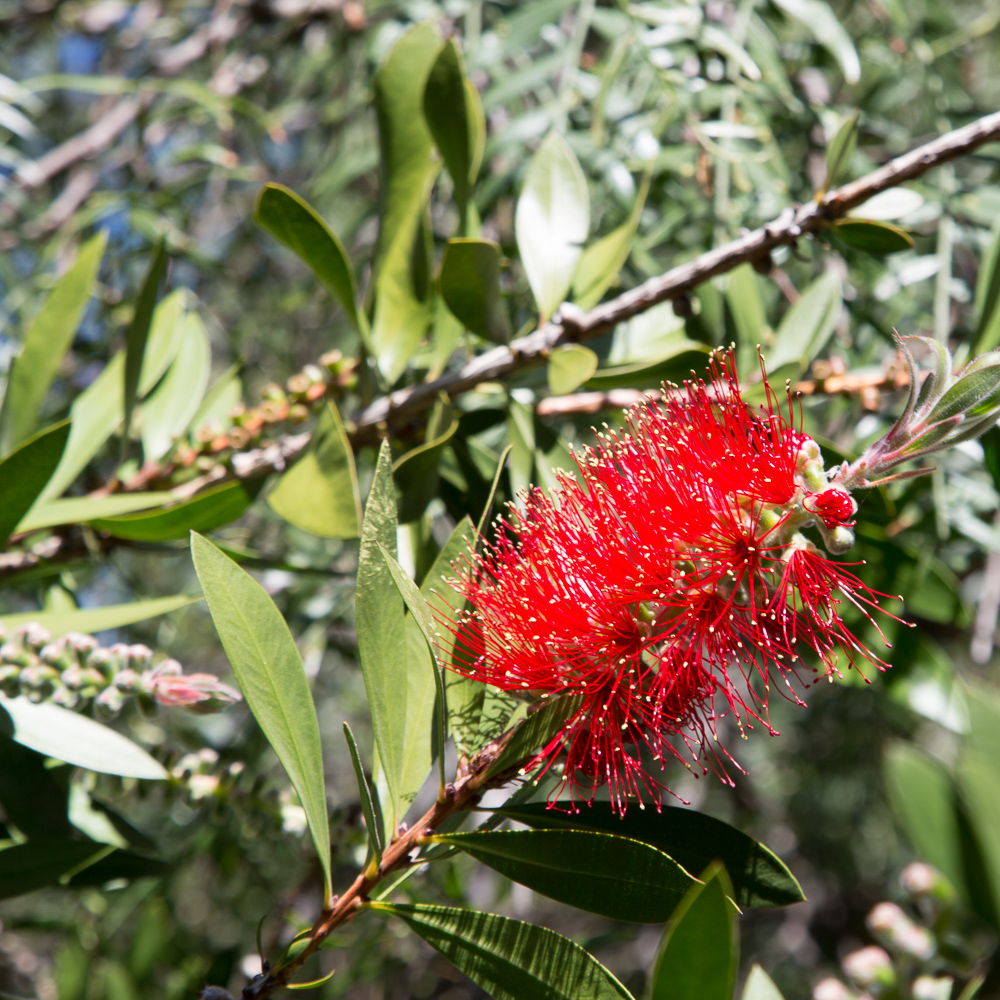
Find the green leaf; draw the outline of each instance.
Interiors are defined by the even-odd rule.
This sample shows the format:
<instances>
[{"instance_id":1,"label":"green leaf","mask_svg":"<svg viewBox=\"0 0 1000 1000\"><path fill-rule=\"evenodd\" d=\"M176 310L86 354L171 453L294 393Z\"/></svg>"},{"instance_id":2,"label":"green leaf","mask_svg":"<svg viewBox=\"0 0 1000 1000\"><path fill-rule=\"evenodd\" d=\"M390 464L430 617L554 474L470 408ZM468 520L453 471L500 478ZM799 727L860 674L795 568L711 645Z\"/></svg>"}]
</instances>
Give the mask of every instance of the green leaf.
<instances>
[{"instance_id":1,"label":"green leaf","mask_svg":"<svg viewBox=\"0 0 1000 1000\"><path fill-rule=\"evenodd\" d=\"M759 964L753 964L742 993L741 1000L784 1000L782 995L771 979Z\"/></svg>"},{"instance_id":2,"label":"green leaf","mask_svg":"<svg viewBox=\"0 0 1000 1000\"><path fill-rule=\"evenodd\" d=\"M197 601L198 597L178 595L121 604L67 611L45 612L26 612L0 616L0 625L9 632L25 624L36 623L57 635L64 635L71 631L89 633L118 628L169 613Z\"/></svg>"},{"instance_id":3,"label":"green leaf","mask_svg":"<svg viewBox=\"0 0 1000 1000\"><path fill-rule=\"evenodd\" d=\"M853 248L862 250L872 254L881 255L897 252L915 247L915 241L904 229L889 222L858 218L846 218L837 220L833 224L833 230L840 239Z\"/></svg>"},{"instance_id":4,"label":"green leaf","mask_svg":"<svg viewBox=\"0 0 1000 1000\"><path fill-rule=\"evenodd\" d=\"M42 493L42 500L49 500L61 495L120 425L124 414L124 378L125 352L119 351L111 359L101 373L87 389L76 398L70 410L72 424L69 439L59 466ZM179 346L184 304L188 293L183 288L165 297L155 310L138 387L139 396L143 396L151 391L162 376Z\"/></svg>"},{"instance_id":5,"label":"green leaf","mask_svg":"<svg viewBox=\"0 0 1000 1000\"><path fill-rule=\"evenodd\" d=\"M403 776L408 754L408 665L403 603L379 547L396 555L396 500L391 471L391 452L388 442L383 441L379 454L375 475L366 505L362 530L357 583L356 614L359 653L372 720L376 748L390 800L384 803L388 831L393 832L402 816L403 802ZM429 732L412 736L427 741L429 758Z\"/></svg>"},{"instance_id":6,"label":"green leaf","mask_svg":"<svg viewBox=\"0 0 1000 1000\"><path fill-rule=\"evenodd\" d=\"M550 700L540 709L518 724L505 747L485 773L484 777L492 777L512 768L522 766L527 767L529 758L558 738L567 721L577 714L583 702L583 695L565 695Z\"/></svg>"},{"instance_id":7,"label":"green leaf","mask_svg":"<svg viewBox=\"0 0 1000 1000\"><path fill-rule=\"evenodd\" d=\"M690 872L701 872L716 858L723 862L732 881L735 901L742 908L785 906L805 899L796 878L772 851L735 828L713 817L688 809L663 806L660 812L630 808L622 818L614 813L608 802L594 802L591 806L576 813L565 813L548 808L543 802L499 809L505 816L531 827L552 829L575 828L612 833L648 844L668 855Z\"/></svg>"},{"instance_id":8,"label":"green leaf","mask_svg":"<svg viewBox=\"0 0 1000 1000\"><path fill-rule=\"evenodd\" d=\"M183 320L177 353L161 382L143 403L141 410L141 432L144 460L149 461L159 460L170 451L175 441L188 427L199 407L207 389L211 371L211 352L209 340L202 321L196 312L188 312Z\"/></svg>"},{"instance_id":9,"label":"green leaf","mask_svg":"<svg viewBox=\"0 0 1000 1000\"><path fill-rule=\"evenodd\" d=\"M539 146L530 163L515 214L515 231L519 253L540 314L540 323L545 323L564 300L573 281L589 230L590 217L589 196L585 177L576 157L564 139L553 131Z\"/></svg>"},{"instance_id":10,"label":"green leaf","mask_svg":"<svg viewBox=\"0 0 1000 1000\"><path fill-rule=\"evenodd\" d=\"M1000 384L1000 365L995 364L983 368L979 368L960 378L942 395L926 418L928 423L943 421L974 409L978 404L987 399L995 392Z\"/></svg>"},{"instance_id":11,"label":"green leaf","mask_svg":"<svg viewBox=\"0 0 1000 1000\"><path fill-rule=\"evenodd\" d=\"M268 182L261 190L255 207L254 216L255 223L299 256L342 308L356 330L362 327L356 303L357 293L353 269L347 253L338 237L319 214L298 195L285 186Z\"/></svg>"},{"instance_id":12,"label":"green leaf","mask_svg":"<svg viewBox=\"0 0 1000 1000\"><path fill-rule=\"evenodd\" d=\"M0 544L5 543L15 529L28 513L58 468L70 434L70 421L63 421L36 434L22 443L0 462Z\"/></svg>"},{"instance_id":13,"label":"green leaf","mask_svg":"<svg viewBox=\"0 0 1000 1000\"><path fill-rule=\"evenodd\" d=\"M454 419L442 433L418 447L408 452L395 462L393 468L393 478L400 495L398 517L400 523L408 524L421 517L431 500L437 495L439 482L438 467L442 452L459 427L458 419Z\"/></svg>"},{"instance_id":14,"label":"green leaf","mask_svg":"<svg viewBox=\"0 0 1000 1000\"><path fill-rule=\"evenodd\" d=\"M371 905L373 909L399 917L415 932L495 1000L632 1000L631 996L616 978L579 945L548 929L497 915L447 907L423 905L402 905L380 902Z\"/></svg>"},{"instance_id":15,"label":"green leaf","mask_svg":"<svg viewBox=\"0 0 1000 1000\"><path fill-rule=\"evenodd\" d=\"M432 138L423 114L423 96L427 80L441 47L440 37L430 22L413 26L397 41L377 71L374 82L374 98L380 136L382 213L374 281L375 301L371 340L380 369L389 383L395 382L405 369L412 354L429 327L432 315L430 268L422 222L436 168L431 159Z\"/></svg>"},{"instance_id":16,"label":"green leaf","mask_svg":"<svg viewBox=\"0 0 1000 1000\"><path fill-rule=\"evenodd\" d=\"M739 368L748 372L758 367L757 351L757 345L771 344L774 334L767 322L767 315L760 284L760 279L750 264L742 264L730 273L725 294L727 305L736 329L737 357Z\"/></svg>"},{"instance_id":17,"label":"green leaf","mask_svg":"<svg viewBox=\"0 0 1000 1000\"><path fill-rule=\"evenodd\" d=\"M882 221L893 221L911 214L919 209L925 202L925 198L919 193L909 188L895 187L883 191L864 202L862 206L851 212L851 216L857 215L869 220Z\"/></svg>"},{"instance_id":18,"label":"green leaf","mask_svg":"<svg viewBox=\"0 0 1000 1000\"><path fill-rule=\"evenodd\" d=\"M361 521L361 504L353 451L340 416L333 402L329 400L323 407L306 453L281 478L268 496L268 503L281 517L300 528L322 537L343 538L358 538Z\"/></svg>"},{"instance_id":19,"label":"green leaf","mask_svg":"<svg viewBox=\"0 0 1000 1000\"><path fill-rule=\"evenodd\" d=\"M827 147L826 160L826 177L823 187L823 193L839 183L846 174L857 146L860 111L856 110L843 121Z\"/></svg>"},{"instance_id":20,"label":"green leaf","mask_svg":"<svg viewBox=\"0 0 1000 1000\"><path fill-rule=\"evenodd\" d=\"M450 833L434 836L435 841L456 847L510 879L559 902L618 920L648 923L664 923L695 880L676 861L649 845L623 837L580 830L530 830L524 831Z\"/></svg>"},{"instance_id":21,"label":"green leaf","mask_svg":"<svg viewBox=\"0 0 1000 1000\"><path fill-rule=\"evenodd\" d=\"M706 370L711 349L708 345L680 337L670 349L666 356L654 361L620 365L600 369L586 382L585 389L604 390L615 388L633 388L648 389L664 381L678 382L691 375L692 370L701 373Z\"/></svg>"},{"instance_id":22,"label":"green leaf","mask_svg":"<svg viewBox=\"0 0 1000 1000\"><path fill-rule=\"evenodd\" d=\"M994 925L1000 913L1000 775L993 760L985 754L966 748L962 754L955 772L956 781L980 850L993 901ZM941 869L948 878L949 873Z\"/></svg>"},{"instance_id":23,"label":"green leaf","mask_svg":"<svg viewBox=\"0 0 1000 1000\"><path fill-rule=\"evenodd\" d=\"M555 395L565 395L573 392L592 377L598 367L598 359L595 353L582 345L568 344L556 348L549 357L547 371L548 384L551 392Z\"/></svg>"},{"instance_id":24,"label":"green leaf","mask_svg":"<svg viewBox=\"0 0 1000 1000\"><path fill-rule=\"evenodd\" d=\"M799 21L810 31L817 42L828 50L839 63L846 82L853 85L859 81L861 73L860 61L850 35L837 18L830 5L822 0L775 0L776 6L787 14Z\"/></svg>"},{"instance_id":25,"label":"green leaf","mask_svg":"<svg viewBox=\"0 0 1000 1000\"><path fill-rule=\"evenodd\" d=\"M119 538L149 542L162 542L184 538L192 531L210 531L230 523L240 517L254 500L264 481L263 476L252 479L238 480L223 484L164 510L147 511L110 518L96 518L91 523L93 528Z\"/></svg>"},{"instance_id":26,"label":"green leaf","mask_svg":"<svg viewBox=\"0 0 1000 1000\"><path fill-rule=\"evenodd\" d=\"M489 240L463 238L449 240L443 254L440 277L441 294L450 312L475 334L497 343L507 344L511 336L510 320L500 292L499 281L502 254L499 245Z\"/></svg>"},{"instance_id":27,"label":"green leaf","mask_svg":"<svg viewBox=\"0 0 1000 1000\"><path fill-rule=\"evenodd\" d=\"M973 749L991 759L996 767L1000 770L1000 697L994 689L981 683L967 681L963 686L964 699L969 717L969 727L966 736L966 744Z\"/></svg>"},{"instance_id":28,"label":"green leaf","mask_svg":"<svg viewBox=\"0 0 1000 1000\"><path fill-rule=\"evenodd\" d=\"M260 584L205 538L192 532L192 557L217 631L246 701L299 796L323 872L328 899L331 893L330 841L319 730L311 692L295 642L282 616Z\"/></svg>"},{"instance_id":29,"label":"green leaf","mask_svg":"<svg viewBox=\"0 0 1000 1000\"><path fill-rule=\"evenodd\" d=\"M356 741L348 723L344 721L343 728L345 738L348 744L358 786L359 794L373 858L376 868L380 865L384 848L381 827L377 821L375 807L371 789L364 771Z\"/></svg>"},{"instance_id":30,"label":"green leaf","mask_svg":"<svg viewBox=\"0 0 1000 1000\"><path fill-rule=\"evenodd\" d=\"M86 496L36 503L15 528L17 533L29 532L51 527L84 523L99 518L112 517L160 506L175 501L176 497L172 493L151 491L147 493L111 494L100 496Z\"/></svg>"},{"instance_id":31,"label":"green leaf","mask_svg":"<svg viewBox=\"0 0 1000 1000\"><path fill-rule=\"evenodd\" d=\"M242 386L239 375L242 366L242 362L236 362L209 388L190 424L191 429L196 429L215 421L223 422L227 425L231 423L230 411L242 401Z\"/></svg>"},{"instance_id":32,"label":"green leaf","mask_svg":"<svg viewBox=\"0 0 1000 1000\"><path fill-rule=\"evenodd\" d=\"M0 851L0 899L8 899L47 887L61 884L70 874L81 870L108 854L111 849L106 845L89 841L48 838L35 840L13 846Z\"/></svg>"},{"instance_id":33,"label":"green leaf","mask_svg":"<svg viewBox=\"0 0 1000 1000\"><path fill-rule=\"evenodd\" d=\"M828 272L812 283L788 310L778 328L774 345L767 355L766 360L767 371L771 373L789 363L797 363L801 371L805 370L823 348L833 331L842 309L842 297L840 277Z\"/></svg>"},{"instance_id":34,"label":"green leaf","mask_svg":"<svg viewBox=\"0 0 1000 1000\"><path fill-rule=\"evenodd\" d=\"M891 807L914 848L920 857L940 870L956 889L961 891L964 884L961 841L952 782L944 767L924 751L909 743L895 742L887 747L882 758L885 785Z\"/></svg>"},{"instance_id":35,"label":"green leaf","mask_svg":"<svg viewBox=\"0 0 1000 1000\"><path fill-rule=\"evenodd\" d=\"M471 185L476 136L474 123L470 121L464 65L460 49L452 37L442 46L428 74L423 96L423 112L428 126L453 181L455 202L459 213L460 226L464 230Z\"/></svg>"},{"instance_id":36,"label":"green leaf","mask_svg":"<svg viewBox=\"0 0 1000 1000\"><path fill-rule=\"evenodd\" d=\"M979 353L996 348L1000 343L1000 309L996 308L1000 300L1000 228L998 228L988 250L981 261L975 296L975 314L977 318L974 353Z\"/></svg>"},{"instance_id":37,"label":"green leaf","mask_svg":"<svg viewBox=\"0 0 1000 1000\"><path fill-rule=\"evenodd\" d=\"M0 696L0 732L22 745L47 756L95 771L129 777L160 780L168 777L166 769L144 750L121 734L85 716L50 703L34 703L23 697L11 699Z\"/></svg>"},{"instance_id":38,"label":"green leaf","mask_svg":"<svg viewBox=\"0 0 1000 1000\"><path fill-rule=\"evenodd\" d=\"M140 381L149 334L160 286L165 277L168 263L165 242L162 237L156 247L153 258L136 302L133 317L126 331L126 349L124 371L124 388L123 392L125 432L126 441L131 429L131 418L140 392Z\"/></svg>"},{"instance_id":39,"label":"green leaf","mask_svg":"<svg viewBox=\"0 0 1000 1000\"><path fill-rule=\"evenodd\" d=\"M42 307L28 326L21 351L11 364L8 386L3 405L3 442L5 450L17 445L35 431L40 408L76 333L92 294L107 241L107 231L102 229L82 246L73 264L58 281Z\"/></svg>"},{"instance_id":40,"label":"green leaf","mask_svg":"<svg viewBox=\"0 0 1000 1000\"><path fill-rule=\"evenodd\" d=\"M738 966L739 943L736 919L730 900L732 890L722 864L713 864L703 875L704 882L693 886L677 910L665 932L661 951L654 973L650 1000L731 1000Z\"/></svg>"}]
</instances>

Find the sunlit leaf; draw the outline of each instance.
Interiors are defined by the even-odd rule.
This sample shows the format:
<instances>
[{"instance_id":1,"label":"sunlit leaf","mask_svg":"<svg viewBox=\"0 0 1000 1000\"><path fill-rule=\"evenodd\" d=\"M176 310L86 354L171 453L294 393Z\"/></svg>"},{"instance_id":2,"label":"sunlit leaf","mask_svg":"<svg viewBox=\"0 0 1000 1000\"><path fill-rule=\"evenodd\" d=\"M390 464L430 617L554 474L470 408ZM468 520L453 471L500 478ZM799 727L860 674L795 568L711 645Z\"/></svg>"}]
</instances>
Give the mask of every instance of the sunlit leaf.
<instances>
[{"instance_id":1,"label":"sunlit leaf","mask_svg":"<svg viewBox=\"0 0 1000 1000\"><path fill-rule=\"evenodd\" d=\"M280 479L267 498L270 505L281 517L300 528L322 537L355 538L360 533L361 507L353 451L339 414L331 400L323 406L307 451Z\"/></svg>"},{"instance_id":2,"label":"sunlit leaf","mask_svg":"<svg viewBox=\"0 0 1000 1000\"><path fill-rule=\"evenodd\" d=\"M516 210L515 229L519 253L543 323L548 320L565 298L573 281L588 233L590 220L589 196L585 177L576 157L564 139L556 133L551 133L541 144L531 160Z\"/></svg>"},{"instance_id":3,"label":"sunlit leaf","mask_svg":"<svg viewBox=\"0 0 1000 1000\"><path fill-rule=\"evenodd\" d=\"M755 964L751 969L740 1000L784 1000L782 995L768 975L759 964Z\"/></svg>"},{"instance_id":4,"label":"sunlit leaf","mask_svg":"<svg viewBox=\"0 0 1000 1000\"><path fill-rule=\"evenodd\" d=\"M598 366L598 357L589 349L579 344L567 344L556 348L549 357L547 372L549 388L554 395L562 395L572 393L592 377Z\"/></svg>"},{"instance_id":5,"label":"sunlit leaf","mask_svg":"<svg viewBox=\"0 0 1000 1000\"><path fill-rule=\"evenodd\" d=\"M289 777L303 807L324 876L328 897L331 892L330 841L319 730L311 692L295 642L282 616L260 584L204 537L192 532L192 557L217 631L242 692L269 743Z\"/></svg>"},{"instance_id":6,"label":"sunlit leaf","mask_svg":"<svg viewBox=\"0 0 1000 1000\"><path fill-rule=\"evenodd\" d=\"M176 501L174 494L168 492L150 491L151 492L79 497L36 503L15 528L17 532L28 532L50 527L83 523L99 518L113 517L167 504Z\"/></svg>"},{"instance_id":7,"label":"sunlit leaf","mask_svg":"<svg viewBox=\"0 0 1000 1000\"><path fill-rule=\"evenodd\" d=\"M915 241L905 230L888 222L874 220L866 218L845 218L834 221L833 229L837 236L852 248L863 250L871 254L882 255L912 249L915 245Z\"/></svg>"},{"instance_id":8,"label":"sunlit leaf","mask_svg":"<svg viewBox=\"0 0 1000 1000\"><path fill-rule=\"evenodd\" d=\"M774 345L765 355L768 373L776 371L785 365L795 363L803 371L823 348L833 331L841 312L842 304L841 282L838 276L828 272L817 279L803 291L800 297L787 311L777 330Z\"/></svg>"},{"instance_id":9,"label":"sunlit leaf","mask_svg":"<svg viewBox=\"0 0 1000 1000\"><path fill-rule=\"evenodd\" d=\"M823 0L775 0L776 5L787 14L799 21L811 32L816 41L828 50L839 63L846 82L850 84L857 83L860 78L861 70L859 58L850 35L837 18L830 5Z\"/></svg>"},{"instance_id":10,"label":"sunlit leaf","mask_svg":"<svg viewBox=\"0 0 1000 1000\"><path fill-rule=\"evenodd\" d=\"M36 704L23 697L11 699L0 695L0 733L31 749L50 757L98 772L160 781L168 776L163 766L140 747L116 731L83 715L46 702Z\"/></svg>"},{"instance_id":11,"label":"sunlit leaf","mask_svg":"<svg viewBox=\"0 0 1000 1000\"><path fill-rule=\"evenodd\" d=\"M82 246L73 264L59 280L43 305L28 326L20 354L12 360L8 385L3 405L3 438L4 450L17 445L35 431L40 408L77 331L88 303L91 298L107 240L107 231L102 229Z\"/></svg>"}]
</instances>

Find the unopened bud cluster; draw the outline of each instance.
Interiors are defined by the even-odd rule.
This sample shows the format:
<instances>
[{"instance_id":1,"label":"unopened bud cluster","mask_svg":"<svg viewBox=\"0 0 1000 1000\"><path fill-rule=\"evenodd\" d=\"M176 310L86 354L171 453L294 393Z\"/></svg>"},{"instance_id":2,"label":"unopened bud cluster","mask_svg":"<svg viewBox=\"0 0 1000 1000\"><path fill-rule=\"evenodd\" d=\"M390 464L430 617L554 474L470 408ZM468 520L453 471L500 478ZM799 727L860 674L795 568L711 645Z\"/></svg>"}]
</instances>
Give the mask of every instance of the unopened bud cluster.
<instances>
[{"instance_id":1,"label":"unopened bud cluster","mask_svg":"<svg viewBox=\"0 0 1000 1000\"><path fill-rule=\"evenodd\" d=\"M356 385L356 363L351 359L347 359L338 351L331 351L321 357L317 364L308 364L288 379L284 387L275 383L268 384L262 391L262 402L256 406L237 405L229 412L230 426L226 427L221 421L213 421L197 429L188 441L178 443L171 460L183 468L194 467L203 473L215 466L225 453L263 444L267 434L284 425L298 425L309 419L316 405L324 399L338 396Z\"/></svg>"},{"instance_id":2,"label":"unopened bud cluster","mask_svg":"<svg viewBox=\"0 0 1000 1000\"><path fill-rule=\"evenodd\" d=\"M55 640L49 631L35 622L19 627L9 638L0 627L0 694L11 698L23 696L34 702L47 702L73 709L91 703L110 713L118 712L128 698L137 698L141 703L193 708L201 712L214 711L241 698L239 693L210 674L184 674L181 664L171 658L153 665L153 652L147 646L119 643L103 648L93 636L74 632Z\"/></svg>"},{"instance_id":3,"label":"unopened bud cluster","mask_svg":"<svg viewBox=\"0 0 1000 1000\"><path fill-rule=\"evenodd\" d=\"M915 1000L952 1000L955 980L969 978L991 951L994 943L991 936L958 908L954 889L939 871L926 864L913 863L902 872L900 884L912 913L892 901L879 902L869 913L866 921L869 931L878 943L850 952L842 960L842 970L847 983L835 978L824 979L814 987L813 1000L872 1000L905 997Z\"/></svg>"}]
</instances>

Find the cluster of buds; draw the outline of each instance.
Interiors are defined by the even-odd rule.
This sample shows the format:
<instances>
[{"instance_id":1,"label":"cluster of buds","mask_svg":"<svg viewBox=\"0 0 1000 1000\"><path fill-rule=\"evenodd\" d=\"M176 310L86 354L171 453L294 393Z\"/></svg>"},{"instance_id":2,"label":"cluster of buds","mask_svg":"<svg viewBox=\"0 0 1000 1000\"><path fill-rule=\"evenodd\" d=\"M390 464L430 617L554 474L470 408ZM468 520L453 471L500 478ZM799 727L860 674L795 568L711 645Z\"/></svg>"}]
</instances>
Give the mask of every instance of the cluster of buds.
<instances>
[{"instance_id":1,"label":"cluster of buds","mask_svg":"<svg viewBox=\"0 0 1000 1000\"><path fill-rule=\"evenodd\" d=\"M224 798L233 788L237 779L245 769L245 763L237 761L230 764L222 769L218 768L219 754L211 748L203 748L198 751L184 755L171 769L171 775L186 792L192 802Z\"/></svg>"},{"instance_id":2,"label":"cluster of buds","mask_svg":"<svg viewBox=\"0 0 1000 1000\"><path fill-rule=\"evenodd\" d=\"M135 698L144 706L159 705L190 708L200 712L212 712L241 699L239 692L221 682L213 674L185 674L177 660L166 659L153 666L153 651L143 645L117 644L103 648L92 636L74 632L54 640L48 630L33 622L19 628L9 638L0 629L0 694L9 697L24 696L34 702L48 702L73 709L92 703L110 713L118 712L128 698Z\"/></svg>"},{"instance_id":3,"label":"cluster of buds","mask_svg":"<svg viewBox=\"0 0 1000 1000\"><path fill-rule=\"evenodd\" d=\"M356 363L335 350L320 356L318 364L308 364L288 379L284 387L272 382L263 388L261 402L256 406L249 407L241 403L230 410L228 427L220 421L213 421L197 429L188 441L178 443L173 454L172 463L184 468L193 467L202 472L209 471L227 452L238 451L265 443L267 435L288 425L295 426L308 420L316 404L331 395L337 396L354 388L356 381Z\"/></svg>"},{"instance_id":4,"label":"cluster of buds","mask_svg":"<svg viewBox=\"0 0 1000 1000\"><path fill-rule=\"evenodd\" d=\"M953 360L947 348L939 342L929 338L912 336L899 339L900 350L909 372L909 393L904 409L892 428L853 463L845 463L832 479L846 489L875 486L887 481L919 475L930 470L925 468L886 477L890 470L903 463L923 458L979 436L995 423L1000 413L1000 352L991 352L976 358L958 372L953 372ZM909 345L921 346L934 362L929 370L923 374Z\"/></svg>"},{"instance_id":5,"label":"cluster of buds","mask_svg":"<svg viewBox=\"0 0 1000 1000\"><path fill-rule=\"evenodd\" d=\"M914 862L903 871L900 883L913 916L896 903L885 901L876 905L867 916L866 925L877 943L846 954L841 964L847 983L835 978L824 979L814 987L813 1000L894 1000L905 997L914 1000L951 1000L956 979L969 979L992 949L994 943L990 934L971 922L959 909L955 892L943 875L929 865Z\"/></svg>"}]
</instances>

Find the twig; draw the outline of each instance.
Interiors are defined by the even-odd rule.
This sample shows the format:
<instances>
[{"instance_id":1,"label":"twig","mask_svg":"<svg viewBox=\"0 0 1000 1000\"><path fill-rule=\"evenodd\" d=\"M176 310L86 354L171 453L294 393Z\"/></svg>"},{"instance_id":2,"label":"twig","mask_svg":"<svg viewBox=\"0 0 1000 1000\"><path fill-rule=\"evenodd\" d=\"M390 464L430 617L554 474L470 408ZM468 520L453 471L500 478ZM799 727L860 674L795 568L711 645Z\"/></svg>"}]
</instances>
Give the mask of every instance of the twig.
<instances>
[{"instance_id":1,"label":"twig","mask_svg":"<svg viewBox=\"0 0 1000 1000\"><path fill-rule=\"evenodd\" d=\"M316 921L307 938L309 944L289 963L273 970L268 969L242 990L242 1000L264 1000L277 990L286 987L294 974L336 928L357 916L362 911L371 891L390 874L408 867L411 863L411 853L419 847L425 836L434 831L450 816L475 806L484 791L505 784L514 777L523 761L504 771L487 778L489 769L506 746L513 733L513 729L504 733L477 753L453 783L446 786L436 803L410 829L402 830L385 850L378 871L363 871L344 894L334 898Z\"/></svg>"}]
</instances>

